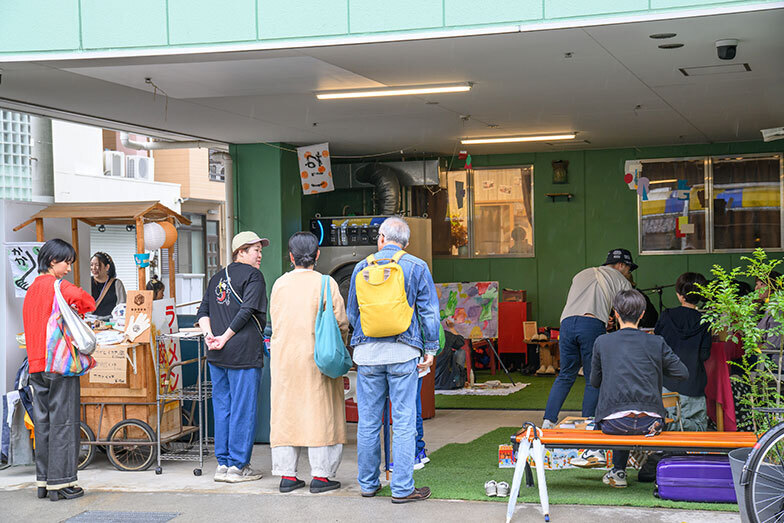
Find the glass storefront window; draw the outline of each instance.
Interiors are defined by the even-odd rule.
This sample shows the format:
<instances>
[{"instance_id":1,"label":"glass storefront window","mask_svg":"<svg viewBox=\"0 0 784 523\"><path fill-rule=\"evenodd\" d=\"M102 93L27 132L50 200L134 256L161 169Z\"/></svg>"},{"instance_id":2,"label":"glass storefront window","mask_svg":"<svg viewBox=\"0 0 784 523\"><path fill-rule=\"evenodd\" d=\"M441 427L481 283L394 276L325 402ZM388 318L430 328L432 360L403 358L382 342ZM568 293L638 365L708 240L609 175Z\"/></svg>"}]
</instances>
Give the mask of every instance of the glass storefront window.
<instances>
[{"instance_id":1,"label":"glass storefront window","mask_svg":"<svg viewBox=\"0 0 784 523\"><path fill-rule=\"evenodd\" d=\"M433 255L464 257L492 257L496 256L529 257L534 255L533 230L533 167L529 166L442 172L440 176L440 190L430 198L433 232Z\"/></svg>"}]
</instances>

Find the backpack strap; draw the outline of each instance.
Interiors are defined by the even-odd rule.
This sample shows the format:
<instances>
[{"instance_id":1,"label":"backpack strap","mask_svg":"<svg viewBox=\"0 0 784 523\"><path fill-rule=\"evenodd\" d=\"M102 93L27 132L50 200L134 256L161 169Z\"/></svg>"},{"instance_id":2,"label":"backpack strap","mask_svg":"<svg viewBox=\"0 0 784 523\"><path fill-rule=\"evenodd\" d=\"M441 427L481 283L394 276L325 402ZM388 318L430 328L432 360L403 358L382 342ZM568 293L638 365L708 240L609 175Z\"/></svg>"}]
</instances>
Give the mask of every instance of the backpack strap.
<instances>
[{"instance_id":1,"label":"backpack strap","mask_svg":"<svg viewBox=\"0 0 784 523\"><path fill-rule=\"evenodd\" d=\"M383 258L377 259L373 253L366 258L366 262L370 265L376 264L380 260L390 260L398 264L403 255L408 254L404 250L400 250L394 254L392 258Z\"/></svg>"}]
</instances>

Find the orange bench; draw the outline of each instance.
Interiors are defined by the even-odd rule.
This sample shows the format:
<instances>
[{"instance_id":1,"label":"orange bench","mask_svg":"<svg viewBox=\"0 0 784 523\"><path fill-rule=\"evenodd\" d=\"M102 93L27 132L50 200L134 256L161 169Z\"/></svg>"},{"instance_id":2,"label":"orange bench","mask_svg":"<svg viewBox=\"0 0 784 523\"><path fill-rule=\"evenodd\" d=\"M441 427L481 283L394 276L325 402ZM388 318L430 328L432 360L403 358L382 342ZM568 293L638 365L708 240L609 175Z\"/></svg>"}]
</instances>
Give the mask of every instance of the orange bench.
<instances>
[{"instance_id":1,"label":"orange bench","mask_svg":"<svg viewBox=\"0 0 784 523\"><path fill-rule=\"evenodd\" d=\"M627 450L671 450L701 452L727 452L739 448L753 447L757 441L757 436L752 432L663 432L655 436L650 437L642 435L609 435L597 430L567 429L548 429L542 430L540 438L542 443L553 448L562 448ZM518 444L525 435L525 429L522 429L511 437L512 444Z\"/></svg>"}]
</instances>

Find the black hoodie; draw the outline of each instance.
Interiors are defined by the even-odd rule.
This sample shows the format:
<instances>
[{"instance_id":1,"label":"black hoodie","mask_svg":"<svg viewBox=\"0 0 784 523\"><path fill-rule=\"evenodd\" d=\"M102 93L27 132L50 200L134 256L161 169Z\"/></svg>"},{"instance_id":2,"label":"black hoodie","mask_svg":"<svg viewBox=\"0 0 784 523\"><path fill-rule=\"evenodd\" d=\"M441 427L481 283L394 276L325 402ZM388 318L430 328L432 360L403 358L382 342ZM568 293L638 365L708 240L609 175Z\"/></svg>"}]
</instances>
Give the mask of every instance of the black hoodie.
<instances>
[{"instance_id":1,"label":"black hoodie","mask_svg":"<svg viewBox=\"0 0 784 523\"><path fill-rule=\"evenodd\" d=\"M664 377L663 386L671 391L688 396L704 396L707 379L704 363L710 356L711 338L708 325L700 323L701 313L694 309L682 306L673 308L665 309L662 313L655 327L655 334L662 336L673 351L685 365L689 372L689 378L683 382Z\"/></svg>"}]
</instances>

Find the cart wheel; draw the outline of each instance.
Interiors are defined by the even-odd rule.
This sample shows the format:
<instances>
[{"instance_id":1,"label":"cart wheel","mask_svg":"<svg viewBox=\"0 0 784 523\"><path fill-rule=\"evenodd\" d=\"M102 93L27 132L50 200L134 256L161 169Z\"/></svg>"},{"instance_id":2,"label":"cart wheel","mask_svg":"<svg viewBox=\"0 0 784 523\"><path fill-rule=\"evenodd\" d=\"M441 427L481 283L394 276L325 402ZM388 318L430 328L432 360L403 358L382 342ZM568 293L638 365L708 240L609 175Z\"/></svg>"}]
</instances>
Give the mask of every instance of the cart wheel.
<instances>
[{"instance_id":1,"label":"cart wheel","mask_svg":"<svg viewBox=\"0 0 784 523\"><path fill-rule=\"evenodd\" d=\"M80 446L78 460L78 470L82 470L88 466L93 460L95 455L96 447L97 446L85 443L81 443ZM94 433L86 423L80 421L80 441L83 442L95 441L96 439Z\"/></svg>"},{"instance_id":2,"label":"cart wheel","mask_svg":"<svg viewBox=\"0 0 784 523\"><path fill-rule=\"evenodd\" d=\"M198 476L197 477L202 475L202 469L198 468L197 468L193 470L193 472L194 476Z\"/></svg>"},{"instance_id":3,"label":"cart wheel","mask_svg":"<svg viewBox=\"0 0 784 523\"><path fill-rule=\"evenodd\" d=\"M154 431L147 423L136 419L129 419L118 422L110 431L107 439L112 443L107 446L107 456L109 460L118 470L127 471L140 471L147 470L155 460L156 454L155 446L156 438Z\"/></svg>"},{"instance_id":4,"label":"cart wheel","mask_svg":"<svg viewBox=\"0 0 784 523\"><path fill-rule=\"evenodd\" d=\"M162 473L162 467L156 467L155 470L155 474L157 475L161 475Z\"/></svg>"}]
</instances>

